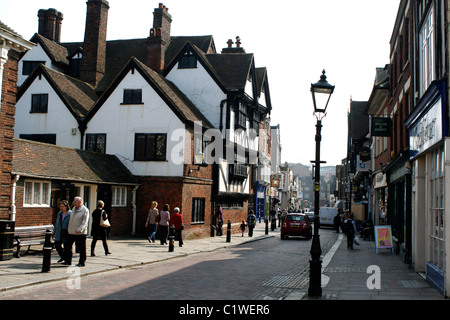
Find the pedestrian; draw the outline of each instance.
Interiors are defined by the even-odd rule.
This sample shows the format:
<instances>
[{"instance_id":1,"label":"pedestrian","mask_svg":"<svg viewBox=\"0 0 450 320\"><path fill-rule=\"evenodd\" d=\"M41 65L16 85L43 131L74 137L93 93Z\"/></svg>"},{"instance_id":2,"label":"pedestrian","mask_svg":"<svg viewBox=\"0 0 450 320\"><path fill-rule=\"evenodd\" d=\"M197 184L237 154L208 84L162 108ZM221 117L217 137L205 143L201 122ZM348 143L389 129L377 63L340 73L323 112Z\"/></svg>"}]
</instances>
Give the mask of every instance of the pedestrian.
<instances>
[{"instance_id":1,"label":"pedestrian","mask_svg":"<svg viewBox=\"0 0 450 320\"><path fill-rule=\"evenodd\" d=\"M256 217L253 210L250 210L247 219L247 223L249 231L249 237L252 237L253 235L253 230L256 225Z\"/></svg>"},{"instance_id":2,"label":"pedestrian","mask_svg":"<svg viewBox=\"0 0 450 320\"><path fill-rule=\"evenodd\" d=\"M170 211L169 213L170 208L169 204L165 204L162 210L159 215L160 219L158 225L161 245L167 244L167 240L169 224L170 220Z\"/></svg>"},{"instance_id":3,"label":"pedestrian","mask_svg":"<svg viewBox=\"0 0 450 320\"><path fill-rule=\"evenodd\" d=\"M175 233L175 240L179 241L179 247L183 247L182 231L184 228L183 222L183 218L178 207L174 208L174 214L172 214L170 221L174 227Z\"/></svg>"},{"instance_id":4,"label":"pedestrian","mask_svg":"<svg viewBox=\"0 0 450 320\"><path fill-rule=\"evenodd\" d=\"M107 239L109 228L101 226L100 221L101 218L104 222L108 217L107 213L103 210L104 206L104 202L100 199L97 203L97 208L93 211L92 216L92 228L91 233L92 237L91 248L91 256L95 256L95 248L97 240L101 238L105 254L106 255L111 254L108 247Z\"/></svg>"},{"instance_id":5,"label":"pedestrian","mask_svg":"<svg viewBox=\"0 0 450 320\"><path fill-rule=\"evenodd\" d=\"M356 232L356 228L353 218L354 220L354 218L353 214L350 214L348 218L345 221L347 240L347 249L353 249L353 244Z\"/></svg>"},{"instance_id":6,"label":"pedestrian","mask_svg":"<svg viewBox=\"0 0 450 320\"><path fill-rule=\"evenodd\" d=\"M72 251L73 243L75 243L79 251L79 263L76 265L80 267L85 267L86 255L86 242L87 230L89 219L89 209L83 205L83 201L81 197L75 197L74 202L74 206L70 215L69 223L68 228L68 234L69 234L67 242L66 258L65 265L71 265L73 253Z\"/></svg>"},{"instance_id":7,"label":"pedestrian","mask_svg":"<svg viewBox=\"0 0 450 320\"><path fill-rule=\"evenodd\" d=\"M242 231L242 236L243 238L244 234L246 226L245 221L243 220L240 226L240 230Z\"/></svg>"},{"instance_id":8,"label":"pedestrian","mask_svg":"<svg viewBox=\"0 0 450 320\"><path fill-rule=\"evenodd\" d=\"M147 241L155 243L155 238L157 227L157 217L159 216L159 212L157 208L158 204L156 201L152 201L151 208L149 211L147 219L145 225L145 227L150 226L150 234Z\"/></svg>"},{"instance_id":9,"label":"pedestrian","mask_svg":"<svg viewBox=\"0 0 450 320\"><path fill-rule=\"evenodd\" d=\"M336 233L339 233L340 223L341 223L341 219L339 211L339 210L338 208L338 212L334 218L334 226Z\"/></svg>"},{"instance_id":10,"label":"pedestrian","mask_svg":"<svg viewBox=\"0 0 450 320\"><path fill-rule=\"evenodd\" d=\"M217 203L215 213L215 217L217 229L217 236L222 236L223 234L222 228L223 226L223 211L220 205L218 204Z\"/></svg>"},{"instance_id":11,"label":"pedestrian","mask_svg":"<svg viewBox=\"0 0 450 320\"><path fill-rule=\"evenodd\" d=\"M68 228L70 217L71 212L69 204L67 200L62 200L59 206L60 210L57 215L54 231L55 247L61 259L57 261L59 263L66 261L64 248L66 244L68 236Z\"/></svg>"}]
</instances>

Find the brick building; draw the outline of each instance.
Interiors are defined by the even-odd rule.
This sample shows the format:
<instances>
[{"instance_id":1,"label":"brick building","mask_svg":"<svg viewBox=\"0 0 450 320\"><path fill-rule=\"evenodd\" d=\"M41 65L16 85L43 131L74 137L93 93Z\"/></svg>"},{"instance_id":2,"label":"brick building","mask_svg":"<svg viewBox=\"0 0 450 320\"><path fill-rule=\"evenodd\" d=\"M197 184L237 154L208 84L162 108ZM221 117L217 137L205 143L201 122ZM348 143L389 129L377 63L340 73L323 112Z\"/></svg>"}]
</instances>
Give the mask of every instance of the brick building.
<instances>
[{"instance_id":1,"label":"brick building","mask_svg":"<svg viewBox=\"0 0 450 320\"><path fill-rule=\"evenodd\" d=\"M11 179L13 148L14 124L15 109L17 86L17 74L19 57L21 53L31 49L35 45L25 40L13 30L0 21L0 164L0 219L10 220L11 188Z\"/></svg>"},{"instance_id":2,"label":"brick building","mask_svg":"<svg viewBox=\"0 0 450 320\"><path fill-rule=\"evenodd\" d=\"M271 108L266 68L256 68L253 54L246 54L238 37L234 48L231 39L221 53L217 53L212 36L172 36L170 32L172 19L166 7L162 4L155 8L153 25L148 38L106 41L109 2L102 0L88 0L87 5L86 27L84 42L59 43L63 15L54 9L39 10L39 31L32 38L37 47L23 56L19 65L19 85L15 137L27 139L116 156L138 181L135 203L136 216L130 211L125 222L133 221L133 230L140 235L147 232L143 227L151 201L157 201L161 208L164 203L180 207L186 224L185 233L195 236L209 234L214 204L220 204L224 210L224 218L237 226L246 216L253 203L254 186L256 182L253 166L258 164L258 160L249 163L258 153L259 127L270 128L268 120ZM92 205L96 196L93 192L89 200Z\"/></svg>"}]
</instances>

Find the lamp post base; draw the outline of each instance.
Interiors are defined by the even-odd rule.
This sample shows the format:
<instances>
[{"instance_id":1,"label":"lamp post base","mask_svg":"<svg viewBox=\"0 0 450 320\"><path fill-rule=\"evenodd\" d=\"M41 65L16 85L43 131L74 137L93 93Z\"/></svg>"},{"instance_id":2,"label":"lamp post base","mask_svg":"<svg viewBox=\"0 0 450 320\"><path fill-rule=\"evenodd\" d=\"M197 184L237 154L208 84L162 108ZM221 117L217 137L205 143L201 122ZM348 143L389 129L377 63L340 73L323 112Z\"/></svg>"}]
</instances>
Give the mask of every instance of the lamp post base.
<instances>
[{"instance_id":1,"label":"lamp post base","mask_svg":"<svg viewBox=\"0 0 450 320\"><path fill-rule=\"evenodd\" d=\"M313 297L321 297L322 295L321 278L321 269L322 261L320 260L316 261L314 260L310 260L310 282L308 290L308 296Z\"/></svg>"}]
</instances>

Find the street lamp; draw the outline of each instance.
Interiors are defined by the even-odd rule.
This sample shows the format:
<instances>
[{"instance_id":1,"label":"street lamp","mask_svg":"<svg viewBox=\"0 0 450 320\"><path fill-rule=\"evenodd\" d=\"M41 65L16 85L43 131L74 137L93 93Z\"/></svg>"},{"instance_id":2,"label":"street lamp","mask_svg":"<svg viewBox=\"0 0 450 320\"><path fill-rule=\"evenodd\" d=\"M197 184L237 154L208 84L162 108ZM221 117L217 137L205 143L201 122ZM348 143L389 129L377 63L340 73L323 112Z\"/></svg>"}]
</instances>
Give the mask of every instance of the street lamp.
<instances>
[{"instance_id":1,"label":"street lamp","mask_svg":"<svg viewBox=\"0 0 450 320\"><path fill-rule=\"evenodd\" d=\"M311 85L311 90L314 107L314 114L317 120L315 142L316 140L316 159L310 162L315 163L314 192L314 231L311 248L310 273L310 278L308 291L308 295L312 297L319 297L322 295L321 280L321 267L322 263L321 258L321 251L319 231L320 224L319 213L319 209L320 203L319 199L320 195L320 164L325 162L320 162L320 153L321 131L322 126L321 121L326 114L326 110L331 96L334 90L334 86L331 85L326 81L325 70L323 70L320 80L316 83Z\"/></svg>"}]
</instances>

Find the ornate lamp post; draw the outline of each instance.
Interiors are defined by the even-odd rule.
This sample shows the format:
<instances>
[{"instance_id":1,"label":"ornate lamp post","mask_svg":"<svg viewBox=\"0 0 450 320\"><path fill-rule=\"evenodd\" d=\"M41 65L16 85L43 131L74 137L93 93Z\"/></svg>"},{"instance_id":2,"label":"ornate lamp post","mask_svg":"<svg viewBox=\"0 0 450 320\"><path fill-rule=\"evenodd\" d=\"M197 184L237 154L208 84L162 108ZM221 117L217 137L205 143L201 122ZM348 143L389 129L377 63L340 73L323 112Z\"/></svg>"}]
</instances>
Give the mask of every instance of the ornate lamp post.
<instances>
[{"instance_id":1,"label":"ornate lamp post","mask_svg":"<svg viewBox=\"0 0 450 320\"><path fill-rule=\"evenodd\" d=\"M320 153L321 131L322 126L321 122L322 118L326 116L326 111L330 98L335 86L330 85L326 80L325 71L324 69L318 83L311 84L311 90L314 107L314 114L317 120L315 142L316 140L316 160L311 162L315 163L314 190L314 233L311 247L310 274L310 279L308 291L308 295L311 297L319 297L322 295L321 280L321 267L322 263L321 258L321 251L319 231L320 224L319 213L319 209L320 203L319 199L320 195L320 164L325 162L320 162Z\"/></svg>"}]
</instances>

